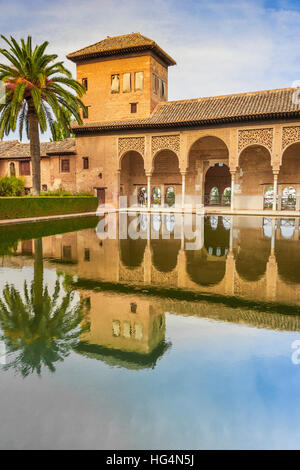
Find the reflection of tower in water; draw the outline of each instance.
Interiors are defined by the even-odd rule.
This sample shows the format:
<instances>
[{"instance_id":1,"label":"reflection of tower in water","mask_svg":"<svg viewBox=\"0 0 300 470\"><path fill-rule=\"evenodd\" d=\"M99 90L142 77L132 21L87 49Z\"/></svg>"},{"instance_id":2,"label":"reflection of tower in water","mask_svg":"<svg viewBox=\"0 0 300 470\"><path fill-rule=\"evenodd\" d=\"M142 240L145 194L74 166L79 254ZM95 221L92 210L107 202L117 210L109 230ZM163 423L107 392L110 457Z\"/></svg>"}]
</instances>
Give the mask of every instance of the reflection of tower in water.
<instances>
[{"instance_id":1,"label":"reflection of tower in water","mask_svg":"<svg viewBox=\"0 0 300 470\"><path fill-rule=\"evenodd\" d=\"M90 298L90 331L83 334L77 352L89 357L92 357L111 365L135 369L154 367L158 359L162 356L169 346L165 341L165 315L154 308L149 300L141 297L126 295L118 295L96 292L85 292L84 296Z\"/></svg>"}]
</instances>

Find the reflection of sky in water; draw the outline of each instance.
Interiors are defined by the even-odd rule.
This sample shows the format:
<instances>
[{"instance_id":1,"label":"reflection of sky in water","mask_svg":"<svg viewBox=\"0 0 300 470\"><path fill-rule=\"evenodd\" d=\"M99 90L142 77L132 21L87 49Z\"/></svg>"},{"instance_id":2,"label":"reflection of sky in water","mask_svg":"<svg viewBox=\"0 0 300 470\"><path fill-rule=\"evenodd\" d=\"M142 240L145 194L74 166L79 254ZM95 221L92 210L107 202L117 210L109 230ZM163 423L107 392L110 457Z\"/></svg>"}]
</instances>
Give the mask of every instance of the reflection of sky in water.
<instances>
[{"instance_id":1,"label":"reflection of sky in water","mask_svg":"<svg viewBox=\"0 0 300 470\"><path fill-rule=\"evenodd\" d=\"M300 408L298 402L300 387L300 367L291 363L292 341L300 339L300 332L274 331L201 318L166 314L166 340L173 344L158 361L154 369L131 370L120 367L112 367L101 361L72 352L63 362L57 362L54 375L44 370L41 378L31 375L25 379L2 370L0 361L0 412L2 424L0 428L0 448L104 448L108 449L179 448L300 448ZM230 219L213 217L207 219L207 226L214 235L215 245L208 244L208 254L218 257L229 252L225 242L221 248L216 229L223 230L229 240ZM7 282L22 290L25 278L29 283L33 278L32 266L19 269L0 268L0 293ZM260 243L262 226L265 237L272 238L272 219L259 222L259 240L254 239L245 253L246 267L253 258L253 246ZM295 228L294 223L282 219L278 224L283 238L292 238ZM173 218L153 214L153 225L159 230L163 221L167 230L172 227ZM56 276L56 269L44 269L44 277L52 293ZM269 239L258 254L259 260L270 249ZM147 219L143 214L140 218L140 230L146 231ZM244 228L245 238L241 242L244 249L252 233ZM276 239L277 257L285 250ZM288 267L297 265L294 255L292 260L284 259ZM195 259L194 266L201 267L202 259ZM211 308L218 314L218 307L215 303ZM263 261L262 270L266 271L267 261ZM170 254L176 259L178 254L176 250ZM295 239L285 243L294 246ZM279 268L287 266L281 261Z\"/></svg>"},{"instance_id":2,"label":"reflection of sky in water","mask_svg":"<svg viewBox=\"0 0 300 470\"><path fill-rule=\"evenodd\" d=\"M173 342L173 347L158 363L154 370L131 371L118 368L111 368L99 361L82 357L74 353L60 365L54 375L48 374L41 379L31 376L25 380L13 376L9 373L1 374L0 388L2 399L0 405L1 418L7 424L1 428L0 442L2 446L57 448L75 447L92 448L172 448L299 448L300 428L300 409L298 403L300 388L300 366L293 366L290 359L292 341L299 338L299 333L280 333L202 319L167 315L167 337Z\"/></svg>"}]
</instances>

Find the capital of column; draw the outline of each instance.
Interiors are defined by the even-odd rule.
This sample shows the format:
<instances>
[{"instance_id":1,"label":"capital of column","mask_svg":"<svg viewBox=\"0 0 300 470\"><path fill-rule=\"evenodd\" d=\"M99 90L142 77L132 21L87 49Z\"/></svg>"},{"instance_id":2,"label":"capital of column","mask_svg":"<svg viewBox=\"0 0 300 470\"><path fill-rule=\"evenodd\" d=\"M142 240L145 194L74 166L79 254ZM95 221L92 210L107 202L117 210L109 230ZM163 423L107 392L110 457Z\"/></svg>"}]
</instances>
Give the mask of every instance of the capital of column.
<instances>
[{"instance_id":1,"label":"capital of column","mask_svg":"<svg viewBox=\"0 0 300 470\"><path fill-rule=\"evenodd\" d=\"M147 178L150 178L152 176L152 172L145 172Z\"/></svg>"}]
</instances>

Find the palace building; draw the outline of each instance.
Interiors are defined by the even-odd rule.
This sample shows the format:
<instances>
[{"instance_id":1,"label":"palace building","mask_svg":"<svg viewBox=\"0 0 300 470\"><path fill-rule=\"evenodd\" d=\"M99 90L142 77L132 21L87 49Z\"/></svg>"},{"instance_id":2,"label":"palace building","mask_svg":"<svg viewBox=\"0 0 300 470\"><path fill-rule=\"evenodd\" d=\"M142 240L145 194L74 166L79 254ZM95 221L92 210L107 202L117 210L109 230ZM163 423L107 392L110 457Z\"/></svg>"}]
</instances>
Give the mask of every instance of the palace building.
<instances>
[{"instance_id":1,"label":"palace building","mask_svg":"<svg viewBox=\"0 0 300 470\"><path fill-rule=\"evenodd\" d=\"M73 191L91 191L98 195L100 203L119 207L119 196L128 196L128 205L149 208L165 204L181 208L189 205L228 206L229 210L300 210L300 107L296 88L289 88L174 101L168 101L168 68L177 63L152 40L138 33L111 37L67 55L68 59L76 63L78 80L87 88L84 98L88 111L83 117L83 125L73 125L75 138L60 142L42 144L42 189L56 189L60 187ZM10 174L23 175L26 181L27 191L31 189L31 168L28 144L21 144L16 141L0 142L0 175Z\"/></svg>"}]
</instances>

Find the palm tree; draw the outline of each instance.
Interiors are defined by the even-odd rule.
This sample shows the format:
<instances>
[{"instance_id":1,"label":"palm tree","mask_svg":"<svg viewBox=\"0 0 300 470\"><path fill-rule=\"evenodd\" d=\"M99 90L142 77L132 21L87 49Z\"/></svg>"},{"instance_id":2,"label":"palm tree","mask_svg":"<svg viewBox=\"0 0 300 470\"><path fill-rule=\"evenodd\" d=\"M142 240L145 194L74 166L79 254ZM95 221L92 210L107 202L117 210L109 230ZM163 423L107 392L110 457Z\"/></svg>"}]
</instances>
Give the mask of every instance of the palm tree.
<instances>
[{"instance_id":1,"label":"palm tree","mask_svg":"<svg viewBox=\"0 0 300 470\"><path fill-rule=\"evenodd\" d=\"M10 64L0 64L0 81L5 85L5 102L0 103L0 138L19 128L20 140L22 140L23 130L25 126L27 136L30 141L30 150L32 166L33 195L40 195L40 142L39 129L43 133L50 128L54 140L56 140L56 126L54 125L55 119L67 133L70 129L70 117L67 113L71 113L79 124L82 124L80 109L87 110L80 98L85 92L85 88L74 79L69 71L64 67L63 62L56 61L58 55L45 53L48 42L32 47L32 39L29 35L26 42L22 38L20 44L11 36L9 41L5 36L1 35L2 39L9 45L8 49L0 48L0 53L8 60Z\"/></svg>"},{"instance_id":2,"label":"palm tree","mask_svg":"<svg viewBox=\"0 0 300 470\"><path fill-rule=\"evenodd\" d=\"M5 345L8 357L13 359L7 363L4 369L13 369L24 377L34 372L40 375L42 370L42 366L46 366L51 372L55 371L55 363L64 359L72 349L78 346L81 334L89 329L88 314L88 304L83 300L74 304L73 300L74 292L70 289L62 289L62 282L57 278L53 295L49 294L47 286L43 285L42 239L34 240L35 249L34 272L34 279L29 287L25 280L23 295L12 285L7 284L2 293L3 299L0 299L0 328L2 332L0 339Z\"/></svg>"}]
</instances>

